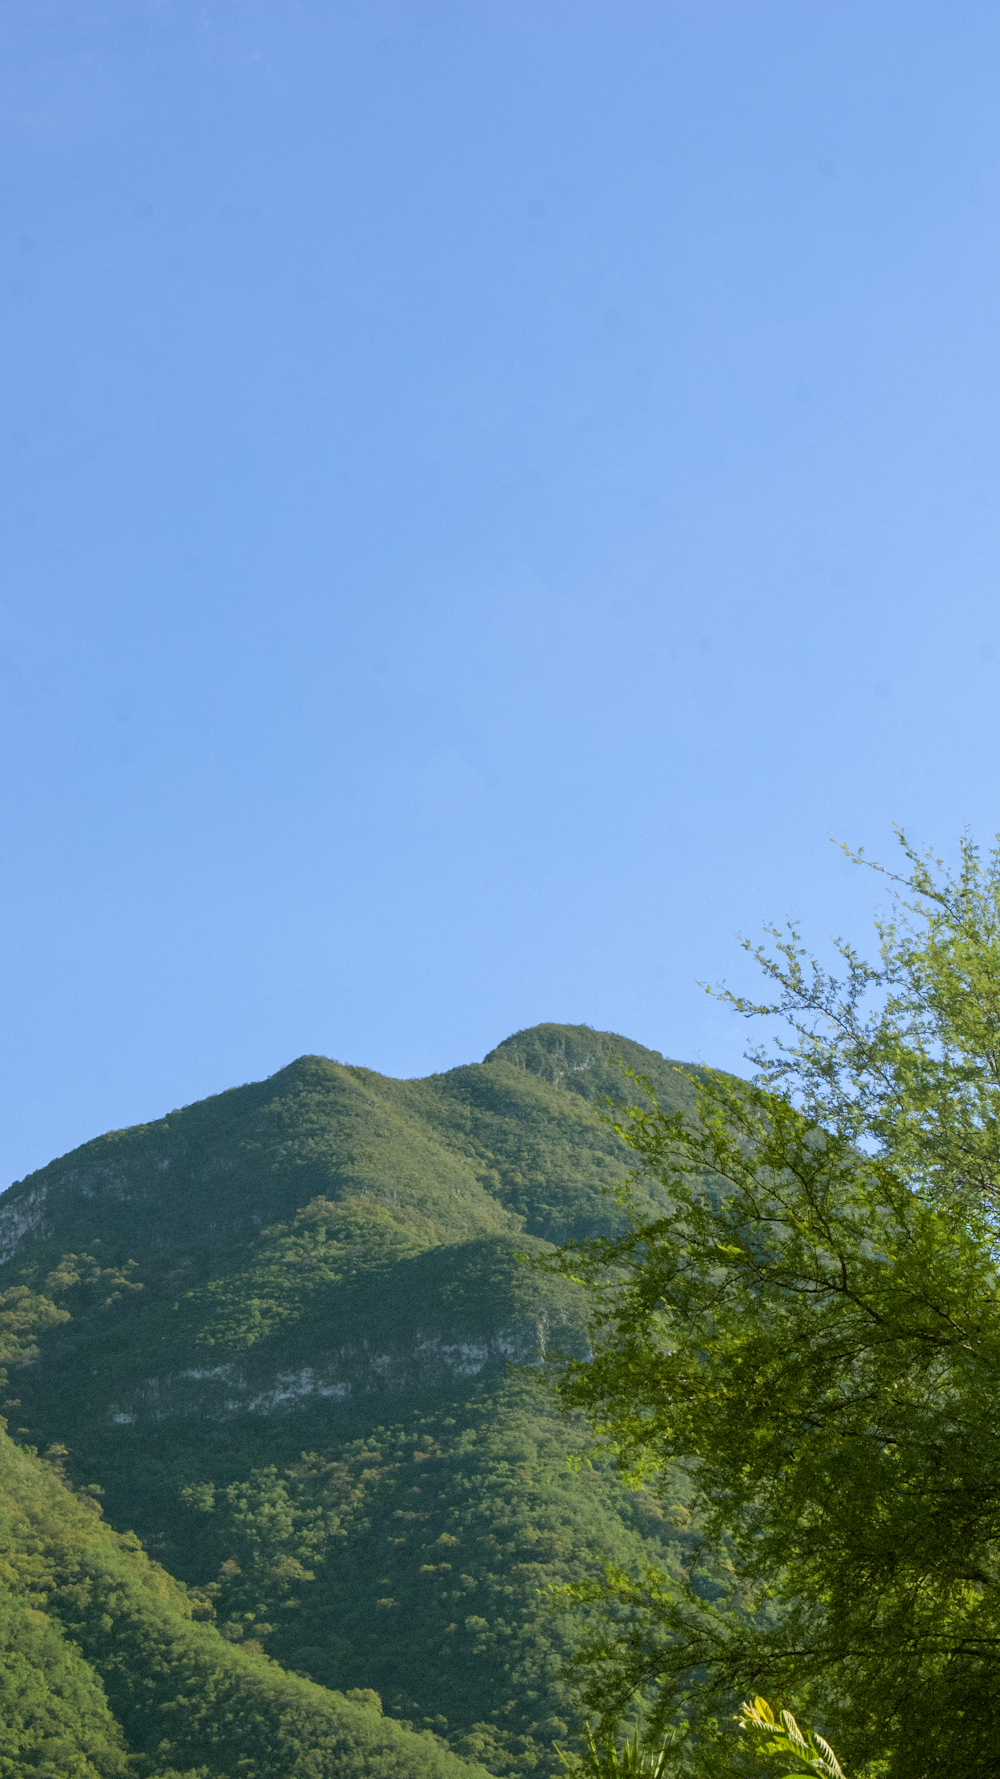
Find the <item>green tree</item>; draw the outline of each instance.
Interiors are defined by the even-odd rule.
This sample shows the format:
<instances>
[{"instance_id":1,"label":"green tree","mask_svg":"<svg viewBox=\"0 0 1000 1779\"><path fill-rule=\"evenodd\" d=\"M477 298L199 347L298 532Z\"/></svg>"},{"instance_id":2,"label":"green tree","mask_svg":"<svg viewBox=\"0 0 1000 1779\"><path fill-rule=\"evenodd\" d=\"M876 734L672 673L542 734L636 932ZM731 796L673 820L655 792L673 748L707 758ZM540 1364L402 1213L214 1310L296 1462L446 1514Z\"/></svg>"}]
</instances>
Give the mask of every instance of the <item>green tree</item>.
<instances>
[{"instance_id":1,"label":"green tree","mask_svg":"<svg viewBox=\"0 0 1000 1779\"><path fill-rule=\"evenodd\" d=\"M901 836L907 869L891 879L892 910L878 926L879 958L870 964L844 943L839 979L808 958L794 930L758 955L777 993L767 1003L733 1002L742 1013L788 1020L790 1036L762 1056L754 1084L710 1074L701 1086L698 1116L661 1112L647 1082L641 1102L615 1117L643 1172L667 1186L672 1208L658 1217L633 1211L626 1235L564 1249L560 1265L597 1289L592 1358L567 1364L560 1385L566 1403L582 1407L625 1469L670 1498L686 1478L702 1543L684 1573L609 1574L609 1595L637 1616L589 1643L589 1702L613 1721L637 1691L659 1688L661 1719L683 1710L696 1722L760 1686L823 1716L853 1769L876 1757L894 1779L995 1774L1000 1723L1000 1295L1000 849L984 860L966 839L957 872L917 855ZM705 1583L707 1559L732 1575L727 1600Z\"/></svg>"}]
</instances>

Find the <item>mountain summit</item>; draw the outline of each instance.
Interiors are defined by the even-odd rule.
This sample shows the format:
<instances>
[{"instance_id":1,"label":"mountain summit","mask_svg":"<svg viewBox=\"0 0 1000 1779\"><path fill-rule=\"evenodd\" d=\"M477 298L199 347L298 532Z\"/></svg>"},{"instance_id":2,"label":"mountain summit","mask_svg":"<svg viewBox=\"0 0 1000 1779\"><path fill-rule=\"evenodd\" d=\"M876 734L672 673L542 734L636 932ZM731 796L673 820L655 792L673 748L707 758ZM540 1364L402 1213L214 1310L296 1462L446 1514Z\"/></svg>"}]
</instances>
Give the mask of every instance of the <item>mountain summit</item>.
<instances>
[{"instance_id":1,"label":"mountain summit","mask_svg":"<svg viewBox=\"0 0 1000 1779\"><path fill-rule=\"evenodd\" d=\"M540 1588L661 1551L678 1536L650 1501L626 1494L605 1462L574 1476L565 1463L585 1437L555 1412L529 1373L546 1351L586 1351L586 1304L579 1288L523 1264L554 1242L611 1230L620 1215L614 1196L630 1158L594 1104L635 1094L621 1062L650 1080L664 1106L690 1102L689 1074L627 1039L579 1026L543 1025L512 1035L478 1063L408 1082L308 1055L269 1077L89 1143L15 1185L0 1199L0 1290L40 1306L37 1335L16 1353L7 1408L23 1442L62 1449L69 1479L102 1495L108 1522L139 1537L234 1642L254 1647L322 1686L377 1693L396 1720L426 1728L497 1773L550 1767L572 1688L560 1671L576 1632L543 1605Z\"/></svg>"}]
</instances>

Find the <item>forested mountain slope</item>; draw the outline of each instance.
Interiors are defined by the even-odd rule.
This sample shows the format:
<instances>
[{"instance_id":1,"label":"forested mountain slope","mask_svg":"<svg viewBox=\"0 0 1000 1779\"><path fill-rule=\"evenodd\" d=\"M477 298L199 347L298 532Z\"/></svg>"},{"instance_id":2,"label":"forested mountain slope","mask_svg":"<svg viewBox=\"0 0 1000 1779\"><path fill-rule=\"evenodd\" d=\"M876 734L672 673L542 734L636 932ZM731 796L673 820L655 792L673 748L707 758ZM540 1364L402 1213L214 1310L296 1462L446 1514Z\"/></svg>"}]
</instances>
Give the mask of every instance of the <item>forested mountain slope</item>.
<instances>
[{"instance_id":1,"label":"forested mountain slope","mask_svg":"<svg viewBox=\"0 0 1000 1779\"><path fill-rule=\"evenodd\" d=\"M209 1624L196 1622L188 1592L145 1556L134 1534L118 1534L101 1522L99 1506L89 1496L77 1497L62 1483L58 1463L46 1465L0 1433L0 1766L9 1779L57 1773L84 1779L198 1775L211 1779L238 1772L248 1779L334 1779L346 1774L359 1779L474 1779L478 1769L457 1759L434 1737L416 1734L384 1718L372 1701L345 1699L282 1669L256 1649L231 1645Z\"/></svg>"},{"instance_id":2,"label":"forested mountain slope","mask_svg":"<svg viewBox=\"0 0 1000 1779\"><path fill-rule=\"evenodd\" d=\"M9 1424L38 1449L61 1444L73 1482L101 1488L108 1522L137 1532L150 1552L194 1590L231 1644L252 1644L327 1687L376 1689L396 1718L432 1729L497 1771L548 1766L570 1695L561 1673L578 1633L546 1603L544 1588L615 1561L683 1559L683 1534L601 1468L570 1472L565 1461L583 1436L556 1416L543 1391L508 1370L546 1347L580 1350L586 1309L575 1287L524 1267L516 1254L613 1227L618 1209L607 1191L624 1175L628 1155L593 1111L594 1100L629 1089L615 1056L651 1077L665 1105L689 1098L690 1084L656 1053L590 1028L542 1026L508 1039L482 1062L421 1081L400 1081L306 1056L265 1082L232 1090L136 1129L103 1136L13 1187L0 1201L0 1328L10 1326Z\"/></svg>"}]
</instances>

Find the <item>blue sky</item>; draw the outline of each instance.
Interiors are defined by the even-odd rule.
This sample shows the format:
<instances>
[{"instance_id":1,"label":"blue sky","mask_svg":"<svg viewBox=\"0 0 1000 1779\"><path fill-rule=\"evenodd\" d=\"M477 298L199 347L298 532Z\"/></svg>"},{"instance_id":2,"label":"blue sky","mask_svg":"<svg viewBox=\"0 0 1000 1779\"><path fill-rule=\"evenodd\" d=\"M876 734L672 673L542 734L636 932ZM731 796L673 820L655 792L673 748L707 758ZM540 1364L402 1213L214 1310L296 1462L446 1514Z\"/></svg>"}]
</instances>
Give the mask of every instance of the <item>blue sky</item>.
<instances>
[{"instance_id":1,"label":"blue sky","mask_svg":"<svg viewBox=\"0 0 1000 1779\"><path fill-rule=\"evenodd\" d=\"M820 945L831 930L865 934L879 886L830 847L830 833L886 855L893 821L945 849L966 823L987 840L997 827L1000 387L1000 13L989 3L676 0L0 0L0 594L4 772L5 1182L96 1134L268 1073L307 1050L409 1076L476 1059L512 1030L547 1018L613 1028L672 1054L737 1065L748 1034L696 984L749 978L734 936L793 911Z\"/></svg>"}]
</instances>

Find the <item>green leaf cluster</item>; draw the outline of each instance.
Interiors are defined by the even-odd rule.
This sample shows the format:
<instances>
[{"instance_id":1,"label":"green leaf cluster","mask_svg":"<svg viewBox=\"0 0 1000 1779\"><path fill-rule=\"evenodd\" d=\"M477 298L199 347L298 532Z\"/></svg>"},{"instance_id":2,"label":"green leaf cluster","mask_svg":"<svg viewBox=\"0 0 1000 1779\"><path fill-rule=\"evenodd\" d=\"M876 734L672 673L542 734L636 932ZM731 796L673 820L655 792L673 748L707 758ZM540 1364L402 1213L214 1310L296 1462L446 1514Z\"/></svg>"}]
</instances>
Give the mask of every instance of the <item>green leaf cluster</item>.
<instances>
[{"instance_id":1,"label":"green leaf cluster","mask_svg":"<svg viewBox=\"0 0 1000 1779\"><path fill-rule=\"evenodd\" d=\"M775 1713L767 1700L758 1695L751 1703L744 1703L740 1716L741 1727L757 1740L756 1753L772 1762L776 1758L786 1779L844 1779L844 1774L832 1749L827 1741L808 1728L803 1731L792 1714L785 1709ZM795 1768L794 1772L788 1770L789 1762Z\"/></svg>"}]
</instances>

